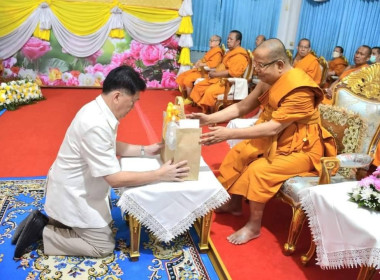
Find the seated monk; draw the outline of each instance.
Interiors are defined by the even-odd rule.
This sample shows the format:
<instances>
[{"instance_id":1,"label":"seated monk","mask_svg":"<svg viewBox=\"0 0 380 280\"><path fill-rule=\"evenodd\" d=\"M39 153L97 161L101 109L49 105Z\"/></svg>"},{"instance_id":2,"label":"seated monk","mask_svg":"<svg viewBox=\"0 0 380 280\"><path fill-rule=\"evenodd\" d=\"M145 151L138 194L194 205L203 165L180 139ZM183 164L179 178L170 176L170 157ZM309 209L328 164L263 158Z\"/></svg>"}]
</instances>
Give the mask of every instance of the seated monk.
<instances>
[{"instance_id":1,"label":"seated monk","mask_svg":"<svg viewBox=\"0 0 380 280\"><path fill-rule=\"evenodd\" d=\"M326 80L324 87L325 88L329 87L334 81L331 76L340 76L348 65L348 64L343 55L344 49L340 46L336 46L334 49L332 56L333 58L328 64L328 70Z\"/></svg>"},{"instance_id":2,"label":"seated monk","mask_svg":"<svg viewBox=\"0 0 380 280\"><path fill-rule=\"evenodd\" d=\"M318 85L321 83L322 77L322 71L317 57L313 55L310 51L311 51L311 47L310 40L305 38L304 38L299 41L297 48L297 54L293 62L293 66L296 68L300 68L301 69L309 75Z\"/></svg>"},{"instance_id":3,"label":"seated monk","mask_svg":"<svg viewBox=\"0 0 380 280\"><path fill-rule=\"evenodd\" d=\"M373 63L380 63L380 47L373 47L372 49L372 53L370 58L370 62Z\"/></svg>"},{"instance_id":4,"label":"seated monk","mask_svg":"<svg viewBox=\"0 0 380 280\"><path fill-rule=\"evenodd\" d=\"M337 83L338 83L345 77L349 75L349 74L359 70L364 67L368 66L367 61L369 60L371 55L371 51L372 51L370 47L366 45L363 45L359 47L355 53L354 58L354 63L356 64L348 66L339 77L339 79L334 82L330 87L324 90L325 92L325 97L322 103L325 104L332 104L333 102L332 95L333 89Z\"/></svg>"},{"instance_id":5,"label":"seated monk","mask_svg":"<svg viewBox=\"0 0 380 280\"><path fill-rule=\"evenodd\" d=\"M197 79L202 77L201 74L200 67L204 67L206 66L210 68L215 68L222 62L223 56L223 51L220 46L221 42L221 37L217 35L213 35L209 40L209 44L210 50L204 55L202 59L198 60L195 64L193 69L184 72L179 75L176 79L176 81L180 88L180 90L183 94L185 98L189 97L194 84Z\"/></svg>"},{"instance_id":6,"label":"seated monk","mask_svg":"<svg viewBox=\"0 0 380 280\"><path fill-rule=\"evenodd\" d=\"M227 41L228 52L224 55L222 63L216 69L209 72L209 77L195 85L190 95L191 99L199 106L201 107L203 112L208 112L209 109L214 106L218 95L224 93L225 87L221 82L220 84L221 78L234 77L242 77L249 63L249 57L247 51L241 47L242 35L240 31L234 30L229 33Z\"/></svg>"},{"instance_id":7,"label":"seated monk","mask_svg":"<svg viewBox=\"0 0 380 280\"><path fill-rule=\"evenodd\" d=\"M239 216L242 212L242 200L249 199L250 215L248 222L241 228L227 238L232 244L242 244L260 236L261 222L265 204L277 193L284 181L295 176L307 176L313 174L317 175L321 173L321 165L320 160L322 156L336 156L336 146L333 137L322 127L318 107L323 97L323 92L315 82L303 71L291 66L283 43L277 39L268 39L259 45L254 52L254 63L260 82L255 89L257 94L252 93L245 99L218 112L208 115L201 113L193 113L188 117L200 119L201 125L211 125L244 115L261 104L265 107L255 125L245 128L227 128L223 126L209 126L210 132L202 134L200 142L204 145L215 144L230 139L246 139L235 146L228 152L220 167L220 174L218 178L231 195L231 200L216 211L217 213L224 212ZM266 86L264 93L260 95L262 89Z\"/></svg>"}]
</instances>

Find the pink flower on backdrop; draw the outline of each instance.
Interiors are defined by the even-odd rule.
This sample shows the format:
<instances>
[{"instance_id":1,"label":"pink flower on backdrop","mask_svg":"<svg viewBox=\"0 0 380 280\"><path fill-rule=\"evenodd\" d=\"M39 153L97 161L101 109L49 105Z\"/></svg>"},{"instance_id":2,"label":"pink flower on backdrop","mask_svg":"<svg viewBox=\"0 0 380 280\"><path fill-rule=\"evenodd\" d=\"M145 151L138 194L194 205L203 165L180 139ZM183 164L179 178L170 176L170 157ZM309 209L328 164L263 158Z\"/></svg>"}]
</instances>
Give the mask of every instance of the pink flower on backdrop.
<instances>
[{"instance_id":1,"label":"pink flower on backdrop","mask_svg":"<svg viewBox=\"0 0 380 280\"><path fill-rule=\"evenodd\" d=\"M160 83L158 82L160 81L154 80L150 81L149 80L146 84L148 88L157 88L161 87Z\"/></svg>"},{"instance_id":2,"label":"pink flower on backdrop","mask_svg":"<svg viewBox=\"0 0 380 280\"><path fill-rule=\"evenodd\" d=\"M13 67L13 66L17 61L18 60L14 57L11 57L3 61L3 64L5 68L9 68Z\"/></svg>"},{"instance_id":3,"label":"pink flower on backdrop","mask_svg":"<svg viewBox=\"0 0 380 280\"><path fill-rule=\"evenodd\" d=\"M171 72L168 70L163 72L161 83L162 87L167 88L177 88L178 86L175 80L176 78L176 74Z\"/></svg>"},{"instance_id":4,"label":"pink flower on backdrop","mask_svg":"<svg viewBox=\"0 0 380 280\"><path fill-rule=\"evenodd\" d=\"M87 73L89 73L93 74L97 72L103 72L104 70L104 68L102 64L98 63L97 64L88 66L85 69Z\"/></svg>"},{"instance_id":5,"label":"pink flower on backdrop","mask_svg":"<svg viewBox=\"0 0 380 280\"><path fill-rule=\"evenodd\" d=\"M166 40L162 42L162 44L163 46L175 49L179 48L178 47L178 45L179 37L175 35L172 36Z\"/></svg>"},{"instance_id":6,"label":"pink flower on backdrop","mask_svg":"<svg viewBox=\"0 0 380 280\"><path fill-rule=\"evenodd\" d=\"M125 51L127 52L120 53L116 53L112 56L111 60L111 64L113 64L117 66L126 65L132 66L132 68L135 64L135 59L134 59L129 51Z\"/></svg>"},{"instance_id":7,"label":"pink flower on backdrop","mask_svg":"<svg viewBox=\"0 0 380 280\"><path fill-rule=\"evenodd\" d=\"M67 86L78 86L79 84L78 78L73 76L74 77L69 78L66 83Z\"/></svg>"},{"instance_id":8,"label":"pink flower on backdrop","mask_svg":"<svg viewBox=\"0 0 380 280\"><path fill-rule=\"evenodd\" d=\"M86 59L90 61L93 64L95 64L98 57L102 55L103 54L103 50L101 49L99 50L90 56L86 57Z\"/></svg>"},{"instance_id":9,"label":"pink flower on backdrop","mask_svg":"<svg viewBox=\"0 0 380 280\"><path fill-rule=\"evenodd\" d=\"M31 60L35 60L39 58L51 50L51 47L49 42L33 37L31 37L28 41L22 48L22 50L21 50L25 57L26 57Z\"/></svg>"},{"instance_id":10,"label":"pink flower on backdrop","mask_svg":"<svg viewBox=\"0 0 380 280\"><path fill-rule=\"evenodd\" d=\"M104 68L103 73L105 77L109 74L110 71L119 66L120 65L112 64L111 62L111 64L104 66Z\"/></svg>"},{"instance_id":11,"label":"pink flower on backdrop","mask_svg":"<svg viewBox=\"0 0 380 280\"><path fill-rule=\"evenodd\" d=\"M49 83L49 85L56 86L64 86L65 84L65 82L61 79L57 79Z\"/></svg>"},{"instance_id":12,"label":"pink flower on backdrop","mask_svg":"<svg viewBox=\"0 0 380 280\"><path fill-rule=\"evenodd\" d=\"M40 75L38 76L41 81L43 85L49 85L49 81L50 83L48 75Z\"/></svg>"},{"instance_id":13,"label":"pink flower on backdrop","mask_svg":"<svg viewBox=\"0 0 380 280\"><path fill-rule=\"evenodd\" d=\"M176 59L177 53L178 52L174 49L171 49L167 50L167 51L164 56L165 56L166 60L167 59L173 60Z\"/></svg>"},{"instance_id":14,"label":"pink flower on backdrop","mask_svg":"<svg viewBox=\"0 0 380 280\"><path fill-rule=\"evenodd\" d=\"M129 51L132 57L136 60L138 60L140 58L140 54L141 50L144 46L145 45L137 41L133 40L132 40L130 44L130 48Z\"/></svg>"},{"instance_id":15,"label":"pink flower on backdrop","mask_svg":"<svg viewBox=\"0 0 380 280\"><path fill-rule=\"evenodd\" d=\"M164 58L165 49L161 44L158 44L154 45L146 45L141 49L140 53L140 57L143 62L143 64L147 66L151 66L155 64L160 60Z\"/></svg>"}]
</instances>

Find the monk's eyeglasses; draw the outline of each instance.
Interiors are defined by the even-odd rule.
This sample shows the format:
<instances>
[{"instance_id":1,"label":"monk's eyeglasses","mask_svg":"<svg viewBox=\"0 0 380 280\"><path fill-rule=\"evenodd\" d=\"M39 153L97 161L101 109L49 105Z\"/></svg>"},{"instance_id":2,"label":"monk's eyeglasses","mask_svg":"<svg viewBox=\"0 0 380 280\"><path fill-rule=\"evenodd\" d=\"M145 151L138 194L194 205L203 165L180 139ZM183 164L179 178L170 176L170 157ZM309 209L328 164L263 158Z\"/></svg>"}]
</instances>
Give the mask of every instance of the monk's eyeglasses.
<instances>
[{"instance_id":1,"label":"monk's eyeglasses","mask_svg":"<svg viewBox=\"0 0 380 280\"><path fill-rule=\"evenodd\" d=\"M275 63L281 60L279 59L275 59L277 60L274 60L268 63L262 64L264 63L258 63L254 61L253 62L253 66L254 68L258 68L262 70L263 69L270 65Z\"/></svg>"}]
</instances>

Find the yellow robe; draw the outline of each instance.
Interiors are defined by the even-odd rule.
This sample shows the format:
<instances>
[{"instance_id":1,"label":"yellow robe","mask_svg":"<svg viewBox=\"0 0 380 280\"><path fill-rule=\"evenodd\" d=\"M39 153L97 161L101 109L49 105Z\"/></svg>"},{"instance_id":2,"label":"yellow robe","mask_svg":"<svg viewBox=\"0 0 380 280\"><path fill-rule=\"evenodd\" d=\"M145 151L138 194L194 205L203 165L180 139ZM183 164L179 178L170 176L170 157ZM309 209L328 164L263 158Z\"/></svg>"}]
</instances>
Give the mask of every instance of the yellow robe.
<instances>
[{"instance_id":1,"label":"yellow robe","mask_svg":"<svg viewBox=\"0 0 380 280\"><path fill-rule=\"evenodd\" d=\"M190 96L192 100L196 103L201 106L207 106L211 107L215 104L217 96L224 93L225 86L220 83L221 79L219 78L213 78L211 79L206 79L196 84L193 89ZM228 70L229 77L241 77L244 73L248 65L249 61L249 57L247 51L241 47L237 47L232 50L228 51L224 56L222 64L218 67L216 71L221 71Z\"/></svg>"},{"instance_id":2,"label":"yellow robe","mask_svg":"<svg viewBox=\"0 0 380 280\"><path fill-rule=\"evenodd\" d=\"M177 84L184 90L187 86L188 87L192 88L195 81L199 78L201 78L201 73L199 69L198 68L194 68L184 72L179 75L176 79ZM218 46L210 49L204 56L201 60L201 62L206 63L209 68L215 68L219 66L222 61L223 57L223 53L222 49Z\"/></svg>"},{"instance_id":3,"label":"yellow robe","mask_svg":"<svg viewBox=\"0 0 380 280\"><path fill-rule=\"evenodd\" d=\"M336 156L336 144L332 136L321 126L318 105L323 97L323 93L316 83L306 74L302 70L294 68L286 73L265 93L260 98L260 102L265 106L256 125L273 119L278 122L285 122L294 121L291 125L284 129L280 134L273 137L264 137L242 141L229 151L221 165L219 180L229 193L243 196L250 200L265 203L277 193L284 181L297 175L301 176L316 175L321 173L320 157L325 156Z\"/></svg>"},{"instance_id":4,"label":"yellow robe","mask_svg":"<svg viewBox=\"0 0 380 280\"><path fill-rule=\"evenodd\" d=\"M312 54L310 53L294 64L294 68L299 68L305 71L318 85L321 83L322 77L322 73L320 65L317 58Z\"/></svg>"}]
</instances>

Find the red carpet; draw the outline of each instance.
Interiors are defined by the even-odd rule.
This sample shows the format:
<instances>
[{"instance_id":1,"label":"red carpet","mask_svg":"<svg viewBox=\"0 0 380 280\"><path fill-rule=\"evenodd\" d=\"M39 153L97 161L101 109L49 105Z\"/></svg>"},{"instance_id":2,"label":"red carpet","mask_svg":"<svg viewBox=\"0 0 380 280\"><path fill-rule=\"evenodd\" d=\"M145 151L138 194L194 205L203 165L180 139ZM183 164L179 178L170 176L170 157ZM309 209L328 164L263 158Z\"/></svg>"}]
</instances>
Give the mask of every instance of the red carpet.
<instances>
[{"instance_id":1,"label":"red carpet","mask_svg":"<svg viewBox=\"0 0 380 280\"><path fill-rule=\"evenodd\" d=\"M0 116L1 131L0 136L1 151L0 164L0 177L45 176L57 153L66 130L72 119L81 106L93 99L99 94L101 90L75 89L50 89L42 89L44 95L47 99L36 104L24 106L15 111L8 111ZM214 215L214 221L211 232L212 239L233 280L248 279L356 279L359 269L322 270L312 262L307 268L300 264L299 257L308 249L310 237L309 228L305 225L298 248L292 257L285 257L281 251L282 246L286 239L291 213L290 207L279 201L273 199L267 206L264 216L262 234L258 239L237 247L227 242L226 237L244 224L247 218L247 210L242 217L236 217L226 214ZM118 139L134 143L148 144L161 140L162 113L168 102L173 101L178 92L153 90L142 93L140 100L119 126ZM226 142L214 146L202 147L202 156L215 172L228 149ZM378 272L374 279L380 279Z\"/></svg>"}]
</instances>

